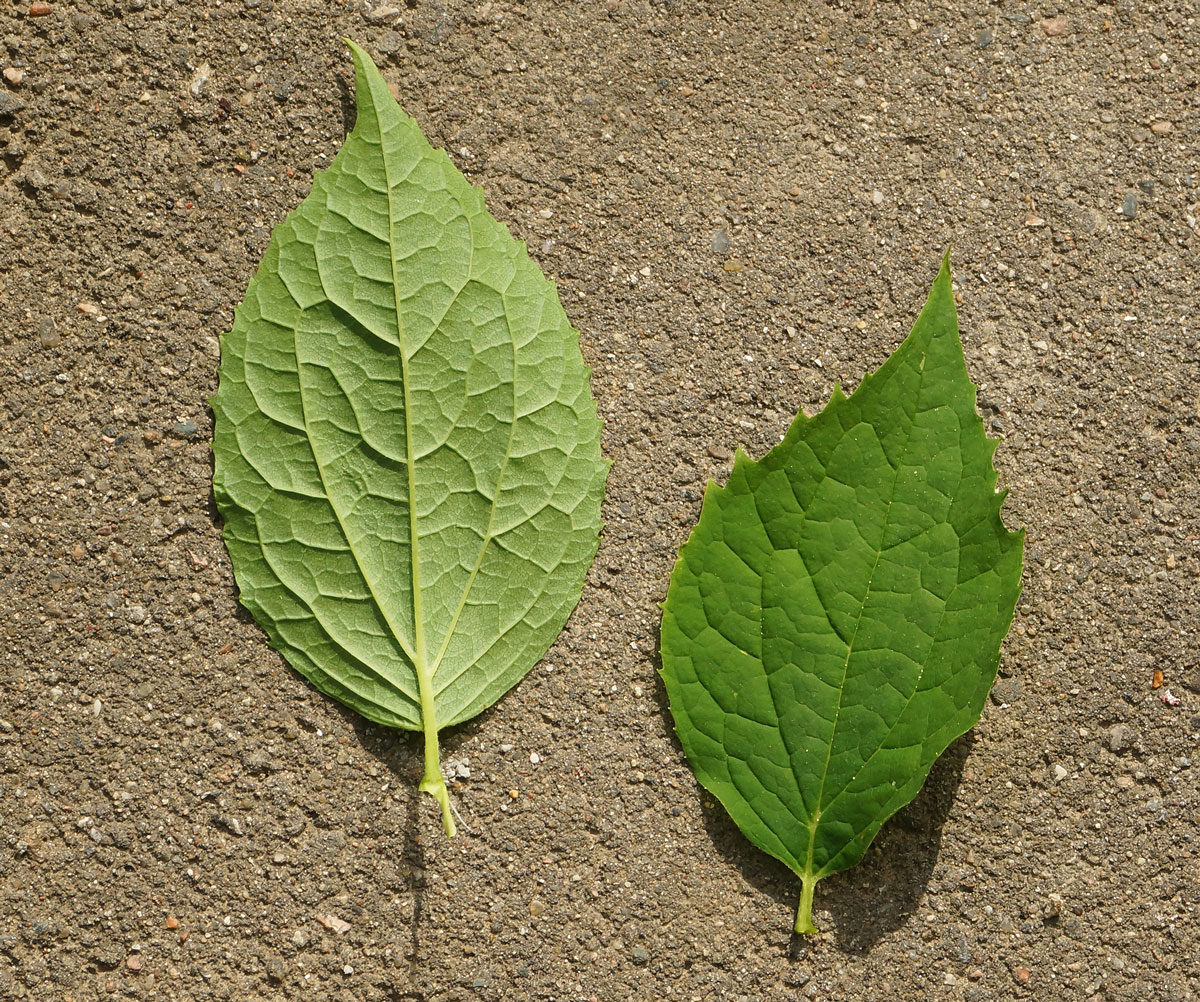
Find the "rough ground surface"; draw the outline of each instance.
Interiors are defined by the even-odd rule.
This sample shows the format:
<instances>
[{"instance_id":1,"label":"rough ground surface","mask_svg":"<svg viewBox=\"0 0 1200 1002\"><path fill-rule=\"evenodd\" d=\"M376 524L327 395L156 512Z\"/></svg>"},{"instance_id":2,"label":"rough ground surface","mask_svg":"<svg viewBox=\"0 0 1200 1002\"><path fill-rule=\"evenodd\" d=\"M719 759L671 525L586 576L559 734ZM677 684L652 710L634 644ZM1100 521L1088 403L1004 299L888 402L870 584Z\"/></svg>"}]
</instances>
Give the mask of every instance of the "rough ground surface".
<instances>
[{"instance_id":1,"label":"rough ground surface","mask_svg":"<svg viewBox=\"0 0 1200 1002\"><path fill-rule=\"evenodd\" d=\"M6 3L0 13L0 581L6 638L0 666L0 999L98 998L428 1000L1196 998L1200 990L1198 540L1200 26L1192 3L1117 3L1069 12L1015 2L896 9L891 3L405 2L394 8L273 0ZM548 659L493 710L444 738L445 757L470 763L455 792L465 834L447 843L429 799L417 800L418 741L368 726L304 685L240 611L210 498L210 411L219 342L271 230L336 150L352 114L345 33L362 42L435 143L444 144L559 285L591 364L613 466L603 544L581 604ZM953 242L967 355L1011 494L1009 523L1029 527L1026 586L996 691L980 725L938 764L924 794L886 827L861 867L820 885L816 939L790 940L796 882L746 843L697 788L668 726L655 667L657 604L708 477L723 478L737 444L761 455L795 413L880 363L914 319L945 244Z\"/></svg>"}]
</instances>

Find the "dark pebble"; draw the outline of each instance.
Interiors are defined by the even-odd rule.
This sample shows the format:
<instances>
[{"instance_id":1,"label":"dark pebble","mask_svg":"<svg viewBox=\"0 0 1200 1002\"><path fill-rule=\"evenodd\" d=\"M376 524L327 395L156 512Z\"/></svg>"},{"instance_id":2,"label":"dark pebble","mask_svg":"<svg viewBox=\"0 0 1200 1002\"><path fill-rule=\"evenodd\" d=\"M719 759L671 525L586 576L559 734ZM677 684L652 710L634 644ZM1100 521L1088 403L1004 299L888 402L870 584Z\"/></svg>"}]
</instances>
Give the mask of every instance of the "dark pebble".
<instances>
[{"instance_id":1,"label":"dark pebble","mask_svg":"<svg viewBox=\"0 0 1200 1002\"><path fill-rule=\"evenodd\" d=\"M375 48L380 52L386 55L390 55L400 50L403 44L403 39L397 32L390 30L381 33L375 42Z\"/></svg>"},{"instance_id":2,"label":"dark pebble","mask_svg":"<svg viewBox=\"0 0 1200 1002\"><path fill-rule=\"evenodd\" d=\"M731 245L731 241L726 229L721 227L713 236L710 245L712 251L717 254L726 254L729 250Z\"/></svg>"},{"instance_id":3,"label":"dark pebble","mask_svg":"<svg viewBox=\"0 0 1200 1002\"><path fill-rule=\"evenodd\" d=\"M976 32L976 38L978 47L982 49L987 47L994 41L994 32L990 27Z\"/></svg>"},{"instance_id":4,"label":"dark pebble","mask_svg":"<svg viewBox=\"0 0 1200 1002\"><path fill-rule=\"evenodd\" d=\"M9 117L26 108L25 102L4 91L0 90L0 118Z\"/></svg>"},{"instance_id":5,"label":"dark pebble","mask_svg":"<svg viewBox=\"0 0 1200 1002\"><path fill-rule=\"evenodd\" d=\"M232 816L217 814L212 817L212 821L213 825L226 831L238 837L242 837L244 833L240 821Z\"/></svg>"},{"instance_id":6,"label":"dark pebble","mask_svg":"<svg viewBox=\"0 0 1200 1002\"><path fill-rule=\"evenodd\" d=\"M178 423L173 426L171 430L171 434L177 437L184 438L192 438L197 434L199 429L195 422L189 420Z\"/></svg>"},{"instance_id":7,"label":"dark pebble","mask_svg":"<svg viewBox=\"0 0 1200 1002\"><path fill-rule=\"evenodd\" d=\"M1122 210L1123 215L1128 219L1132 220L1136 216L1138 205L1138 200L1137 195L1131 192L1126 195L1123 203Z\"/></svg>"},{"instance_id":8,"label":"dark pebble","mask_svg":"<svg viewBox=\"0 0 1200 1002\"><path fill-rule=\"evenodd\" d=\"M632 950L632 958L634 965L643 966L649 963L650 959L650 954L645 948L639 947Z\"/></svg>"},{"instance_id":9,"label":"dark pebble","mask_svg":"<svg viewBox=\"0 0 1200 1002\"><path fill-rule=\"evenodd\" d=\"M1020 699L1023 687L1020 678L1002 678L996 682L991 693L992 700L996 705L1011 704Z\"/></svg>"},{"instance_id":10,"label":"dark pebble","mask_svg":"<svg viewBox=\"0 0 1200 1002\"><path fill-rule=\"evenodd\" d=\"M1149 196L1153 196L1155 193L1155 183L1153 179L1145 179L1138 182L1138 187Z\"/></svg>"}]
</instances>

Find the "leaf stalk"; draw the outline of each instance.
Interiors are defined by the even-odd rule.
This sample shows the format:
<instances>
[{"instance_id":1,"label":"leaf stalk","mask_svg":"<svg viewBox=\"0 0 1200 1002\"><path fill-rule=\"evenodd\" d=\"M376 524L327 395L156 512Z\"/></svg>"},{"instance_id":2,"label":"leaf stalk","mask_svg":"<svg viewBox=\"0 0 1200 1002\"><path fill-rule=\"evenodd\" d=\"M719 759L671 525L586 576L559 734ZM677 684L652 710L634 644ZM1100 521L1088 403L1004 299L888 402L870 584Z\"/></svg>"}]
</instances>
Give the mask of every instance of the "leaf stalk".
<instances>
[{"instance_id":1,"label":"leaf stalk","mask_svg":"<svg viewBox=\"0 0 1200 1002\"><path fill-rule=\"evenodd\" d=\"M430 711L424 714L424 749L425 773L419 785L419 790L428 793L438 804L441 810L444 831L447 837L454 837L457 831L451 810L448 789L440 767L438 732L431 706Z\"/></svg>"},{"instance_id":2,"label":"leaf stalk","mask_svg":"<svg viewBox=\"0 0 1200 1002\"><path fill-rule=\"evenodd\" d=\"M814 934L819 931L812 919L812 909L815 886L819 879L812 872L801 875L802 886L801 895L794 928L795 934Z\"/></svg>"}]
</instances>

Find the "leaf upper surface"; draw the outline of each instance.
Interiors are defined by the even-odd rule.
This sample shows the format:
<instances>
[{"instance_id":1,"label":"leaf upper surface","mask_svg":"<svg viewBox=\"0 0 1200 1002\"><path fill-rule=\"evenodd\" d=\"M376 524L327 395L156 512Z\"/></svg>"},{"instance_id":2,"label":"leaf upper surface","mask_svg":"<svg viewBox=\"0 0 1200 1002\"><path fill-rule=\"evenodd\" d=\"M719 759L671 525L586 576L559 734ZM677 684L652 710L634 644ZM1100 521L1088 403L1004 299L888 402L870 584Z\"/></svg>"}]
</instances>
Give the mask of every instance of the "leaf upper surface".
<instances>
[{"instance_id":1,"label":"leaf upper surface","mask_svg":"<svg viewBox=\"0 0 1200 1002\"><path fill-rule=\"evenodd\" d=\"M830 404L812 419L800 414L782 442L757 463L739 452L726 487L708 486L698 525L682 549L672 577L662 622L662 671L681 743L701 783L716 795L748 838L804 878L809 902L815 880L858 862L883 822L918 792L935 758L979 719L1019 594L1023 535L1005 529L991 458L996 444L983 433L959 338L948 266L944 263L923 312L902 346L847 399L836 388Z\"/></svg>"},{"instance_id":2,"label":"leaf upper surface","mask_svg":"<svg viewBox=\"0 0 1200 1002\"><path fill-rule=\"evenodd\" d=\"M368 55L352 43L359 115L354 130L304 202L277 228L222 346L220 387L215 399L214 486L242 600L291 664L321 689L379 723L428 732L472 717L514 685L548 649L577 600L598 543L599 506L608 465L600 455L600 425L577 338L549 281L484 205L482 196L399 108Z\"/></svg>"}]
</instances>

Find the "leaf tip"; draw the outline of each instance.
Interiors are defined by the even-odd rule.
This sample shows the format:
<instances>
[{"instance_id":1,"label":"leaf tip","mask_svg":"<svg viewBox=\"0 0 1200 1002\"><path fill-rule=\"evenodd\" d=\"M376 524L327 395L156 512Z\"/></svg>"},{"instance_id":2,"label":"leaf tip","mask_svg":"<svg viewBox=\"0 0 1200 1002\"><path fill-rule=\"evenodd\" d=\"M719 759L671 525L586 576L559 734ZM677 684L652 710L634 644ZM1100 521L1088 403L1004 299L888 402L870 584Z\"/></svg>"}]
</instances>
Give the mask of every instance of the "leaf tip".
<instances>
[{"instance_id":1,"label":"leaf tip","mask_svg":"<svg viewBox=\"0 0 1200 1002\"><path fill-rule=\"evenodd\" d=\"M930 296L931 300L939 294L948 298L951 304L954 304L953 279L951 264L951 248L947 246L940 263L939 269L932 288Z\"/></svg>"},{"instance_id":2,"label":"leaf tip","mask_svg":"<svg viewBox=\"0 0 1200 1002\"><path fill-rule=\"evenodd\" d=\"M341 39L346 46L350 49L351 55L356 65L356 69L364 69L366 63L372 62L369 56L363 48L356 42L347 36L342 36Z\"/></svg>"}]
</instances>

